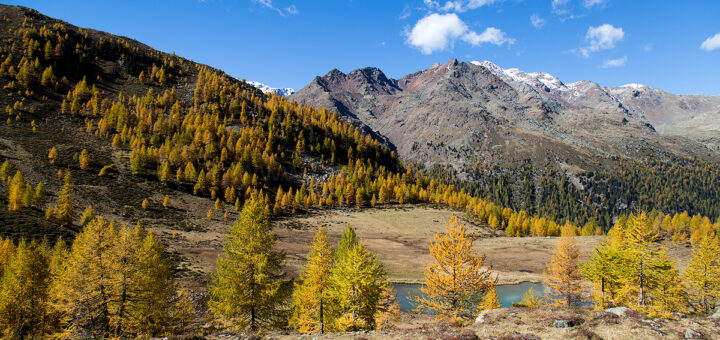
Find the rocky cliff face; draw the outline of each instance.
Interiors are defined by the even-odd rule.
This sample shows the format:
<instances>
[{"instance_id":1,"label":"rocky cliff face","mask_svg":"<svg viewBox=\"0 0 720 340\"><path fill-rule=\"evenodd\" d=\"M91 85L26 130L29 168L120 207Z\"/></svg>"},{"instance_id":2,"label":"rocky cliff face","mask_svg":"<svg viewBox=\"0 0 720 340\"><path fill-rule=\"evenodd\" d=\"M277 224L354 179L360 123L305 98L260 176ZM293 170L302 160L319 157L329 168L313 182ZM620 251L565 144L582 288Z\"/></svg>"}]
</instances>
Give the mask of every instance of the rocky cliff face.
<instances>
[{"instance_id":1,"label":"rocky cliff face","mask_svg":"<svg viewBox=\"0 0 720 340\"><path fill-rule=\"evenodd\" d=\"M526 73L516 69L503 69L490 62L460 62L453 59L443 65L439 64L396 80L388 78L377 68L359 69L346 74L336 70L314 80L290 98L297 101L336 110L355 123L386 138L405 159L429 164L449 162L457 167L465 165L530 159L540 164L550 161L576 165L582 168L592 168L600 160L614 155L638 159L669 153L696 157L715 158L720 132L720 97L678 96L647 87L626 86L617 88L606 88L589 81L567 84L546 73ZM701 131L690 131L698 125L702 125Z\"/></svg>"}]
</instances>

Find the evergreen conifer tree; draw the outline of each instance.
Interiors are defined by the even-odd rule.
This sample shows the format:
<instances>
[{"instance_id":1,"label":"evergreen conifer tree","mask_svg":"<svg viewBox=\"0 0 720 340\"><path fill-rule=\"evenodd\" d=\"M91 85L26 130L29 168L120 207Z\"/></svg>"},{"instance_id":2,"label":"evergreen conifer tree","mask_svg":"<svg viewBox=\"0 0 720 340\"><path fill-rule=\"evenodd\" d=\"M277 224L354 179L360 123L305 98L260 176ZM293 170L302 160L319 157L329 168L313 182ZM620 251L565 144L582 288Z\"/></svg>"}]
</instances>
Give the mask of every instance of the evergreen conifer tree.
<instances>
[{"instance_id":1,"label":"evergreen conifer tree","mask_svg":"<svg viewBox=\"0 0 720 340\"><path fill-rule=\"evenodd\" d=\"M333 254L333 250L329 243L328 236L323 227L319 227L315 236L308 257L308 261L303 272L300 277L301 283L295 285L295 289L293 293L291 324L295 329L301 332L308 333L318 332L322 334L325 329L326 310L329 302L329 276L332 268Z\"/></svg>"},{"instance_id":2,"label":"evergreen conifer tree","mask_svg":"<svg viewBox=\"0 0 720 340\"><path fill-rule=\"evenodd\" d=\"M239 218L231 228L223 246L223 251L219 256L217 262L217 270L209 287L210 296L209 307L217 316L234 321L238 327L248 327L252 332L267 327L273 322L277 306L281 298L281 271L284 255L276 252L272 249L276 239L272 231L265 209L264 199L258 195L253 195L244 205Z\"/></svg>"}]
</instances>

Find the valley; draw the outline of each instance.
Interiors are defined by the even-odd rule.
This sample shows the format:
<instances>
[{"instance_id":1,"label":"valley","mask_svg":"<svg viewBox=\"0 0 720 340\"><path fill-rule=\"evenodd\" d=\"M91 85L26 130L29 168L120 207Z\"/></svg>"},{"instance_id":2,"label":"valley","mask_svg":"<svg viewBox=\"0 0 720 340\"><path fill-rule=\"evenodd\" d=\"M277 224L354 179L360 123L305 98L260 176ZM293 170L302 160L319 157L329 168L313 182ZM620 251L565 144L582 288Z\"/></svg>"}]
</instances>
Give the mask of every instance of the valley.
<instances>
[{"instance_id":1,"label":"valley","mask_svg":"<svg viewBox=\"0 0 720 340\"><path fill-rule=\"evenodd\" d=\"M455 58L394 80L371 66L346 73L334 69L296 92L234 77L221 70L151 47L135 40L63 22L26 7L0 4L0 104L5 114L0 126L0 334L4 338L303 338L582 339L649 338L693 334L708 338L720 334L714 311L720 300L720 190L720 96L676 95L638 84L607 88L591 81L566 83L547 73L504 69L488 61L461 62ZM425 285L424 295L412 301L427 312L400 310L393 287L397 284ZM524 288L507 304L502 285L541 283L548 294L541 299ZM293 14L290 8L274 8L281 16Z\"/></svg>"}]
</instances>

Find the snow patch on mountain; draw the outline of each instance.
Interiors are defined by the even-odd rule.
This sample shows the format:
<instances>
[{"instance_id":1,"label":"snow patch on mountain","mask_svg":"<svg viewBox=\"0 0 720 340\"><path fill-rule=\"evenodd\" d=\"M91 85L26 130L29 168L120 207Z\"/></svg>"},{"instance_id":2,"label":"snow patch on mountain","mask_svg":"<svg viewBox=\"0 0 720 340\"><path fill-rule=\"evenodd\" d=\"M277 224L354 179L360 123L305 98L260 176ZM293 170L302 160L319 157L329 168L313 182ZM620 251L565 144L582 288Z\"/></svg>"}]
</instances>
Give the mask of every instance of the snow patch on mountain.
<instances>
[{"instance_id":1,"label":"snow patch on mountain","mask_svg":"<svg viewBox=\"0 0 720 340\"><path fill-rule=\"evenodd\" d=\"M619 87L624 88L629 88L638 90L647 88L647 86L641 84L635 83L631 83L623 85L622 85Z\"/></svg>"},{"instance_id":2,"label":"snow patch on mountain","mask_svg":"<svg viewBox=\"0 0 720 340\"><path fill-rule=\"evenodd\" d=\"M568 87L561 81L557 78L547 73L543 72L526 73L516 68L505 69L487 60L482 62L476 61L471 61L471 64L484 67L497 76L503 79L509 79L523 83L533 87L545 87L551 90L562 91L567 91Z\"/></svg>"},{"instance_id":3,"label":"snow patch on mountain","mask_svg":"<svg viewBox=\"0 0 720 340\"><path fill-rule=\"evenodd\" d=\"M248 81L247 83L259 89L264 93L272 93L287 97L295 93L296 92L294 89L290 88L274 88L267 85L263 83L252 81Z\"/></svg>"}]
</instances>

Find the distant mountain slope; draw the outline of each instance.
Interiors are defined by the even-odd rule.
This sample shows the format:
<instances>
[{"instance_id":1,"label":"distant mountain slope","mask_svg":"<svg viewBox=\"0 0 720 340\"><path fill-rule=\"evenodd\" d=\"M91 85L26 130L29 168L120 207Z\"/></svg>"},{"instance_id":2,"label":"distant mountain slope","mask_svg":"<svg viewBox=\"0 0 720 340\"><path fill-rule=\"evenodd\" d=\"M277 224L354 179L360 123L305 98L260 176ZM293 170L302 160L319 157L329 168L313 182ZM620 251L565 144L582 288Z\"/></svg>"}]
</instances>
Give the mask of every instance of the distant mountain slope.
<instances>
[{"instance_id":1,"label":"distant mountain slope","mask_svg":"<svg viewBox=\"0 0 720 340\"><path fill-rule=\"evenodd\" d=\"M562 161L585 168L593 166L599 157L619 156L636 159L668 153L677 155L707 158L715 158L720 134L719 97L685 96L672 95L652 88L627 86L618 88L606 88L589 81L566 84L548 73L526 73L516 69L503 69L490 62L462 62L452 59L448 63L411 74L397 80L388 78L377 68L359 69L346 74L336 70L314 80L290 98L300 102L334 109L360 125L366 125L379 134L387 137L405 159L429 164L449 162L458 166L476 163L492 163L502 160L532 159L540 163L548 161Z\"/></svg>"}]
</instances>

